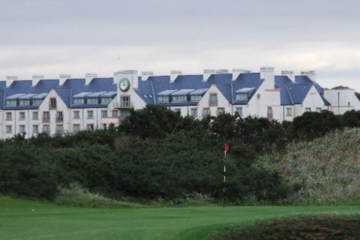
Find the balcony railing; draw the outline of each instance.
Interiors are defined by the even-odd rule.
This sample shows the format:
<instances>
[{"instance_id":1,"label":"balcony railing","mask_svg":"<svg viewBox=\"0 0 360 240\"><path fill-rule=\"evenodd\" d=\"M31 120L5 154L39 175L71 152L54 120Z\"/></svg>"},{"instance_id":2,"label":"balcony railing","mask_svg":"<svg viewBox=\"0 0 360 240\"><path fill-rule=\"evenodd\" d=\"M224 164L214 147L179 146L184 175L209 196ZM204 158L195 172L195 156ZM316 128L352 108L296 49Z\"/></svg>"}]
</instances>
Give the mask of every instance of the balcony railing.
<instances>
[{"instance_id":1,"label":"balcony railing","mask_svg":"<svg viewBox=\"0 0 360 240\"><path fill-rule=\"evenodd\" d=\"M133 108L133 104L128 102L120 102L115 104L115 108L117 108L128 109Z\"/></svg>"}]
</instances>

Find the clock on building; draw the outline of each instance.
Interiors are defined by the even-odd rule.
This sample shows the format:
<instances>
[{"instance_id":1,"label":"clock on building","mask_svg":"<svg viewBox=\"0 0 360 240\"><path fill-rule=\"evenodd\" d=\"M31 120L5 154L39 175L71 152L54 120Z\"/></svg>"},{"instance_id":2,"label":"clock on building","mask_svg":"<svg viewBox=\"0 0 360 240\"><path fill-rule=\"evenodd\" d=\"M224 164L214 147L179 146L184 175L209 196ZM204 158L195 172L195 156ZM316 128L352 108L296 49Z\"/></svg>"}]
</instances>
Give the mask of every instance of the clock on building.
<instances>
[{"instance_id":1,"label":"clock on building","mask_svg":"<svg viewBox=\"0 0 360 240\"><path fill-rule=\"evenodd\" d=\"M125 92L129 90L130 86L130 81L126 78L122 78L121 80L120 78L119 85L119 89L123 92Z\"/></svg>"}]
</instances>

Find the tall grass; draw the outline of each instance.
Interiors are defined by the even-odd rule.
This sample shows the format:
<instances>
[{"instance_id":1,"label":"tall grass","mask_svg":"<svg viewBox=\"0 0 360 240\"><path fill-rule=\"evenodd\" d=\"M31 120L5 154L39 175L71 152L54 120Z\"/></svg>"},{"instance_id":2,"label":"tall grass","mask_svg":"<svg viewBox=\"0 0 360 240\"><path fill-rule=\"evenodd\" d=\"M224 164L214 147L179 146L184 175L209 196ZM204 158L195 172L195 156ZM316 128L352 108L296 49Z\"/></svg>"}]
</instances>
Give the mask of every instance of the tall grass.
<instances>
[{"instance_id":1,"label":"tall grass","mask_svg":"<svg viewBox=\"0 0 360 240\"><path fill-rule=\"evenodd\" d=\"M343 131L339 131L329 134L324 137L308 142L304 142L290 145L285 153L268 155L261 158L258 163L269 169L276 170L290 183L301 186L299 191L293 195L287 200L291 203L300 204L334 204L346 202L357 202L360 198L360 129L347 129Z\"/></svg>"}]
</instances>

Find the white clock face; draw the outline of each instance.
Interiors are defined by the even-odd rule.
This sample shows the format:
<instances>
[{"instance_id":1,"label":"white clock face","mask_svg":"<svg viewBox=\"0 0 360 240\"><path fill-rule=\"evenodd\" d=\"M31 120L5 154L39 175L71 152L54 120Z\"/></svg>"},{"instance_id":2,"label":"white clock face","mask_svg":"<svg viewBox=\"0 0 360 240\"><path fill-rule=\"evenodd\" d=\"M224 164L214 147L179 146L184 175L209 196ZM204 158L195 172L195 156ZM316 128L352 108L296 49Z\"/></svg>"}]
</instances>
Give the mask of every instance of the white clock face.
<instances>
[{"instance_id":1,"label":"white clock face","mask_svg":"<svg viewBox=\"0 0 360 240\"><path fill-rule=\"evenodd\" d=\"M123 92L127 92L125 91L129 90L130 86L130 81L128 79L124 78L120 80L119 83L119 89Z\"/></svg>"}]
</instances>

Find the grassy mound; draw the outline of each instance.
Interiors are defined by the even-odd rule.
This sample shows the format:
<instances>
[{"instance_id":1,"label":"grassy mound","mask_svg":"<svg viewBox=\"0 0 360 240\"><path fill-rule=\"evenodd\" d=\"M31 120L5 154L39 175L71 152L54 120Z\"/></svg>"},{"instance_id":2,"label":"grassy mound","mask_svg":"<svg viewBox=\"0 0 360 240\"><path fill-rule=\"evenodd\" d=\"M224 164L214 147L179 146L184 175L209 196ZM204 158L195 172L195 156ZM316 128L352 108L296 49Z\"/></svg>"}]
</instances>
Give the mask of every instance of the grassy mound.
<instances>
[{"instance_id":1,"label":"grassy mound","mask_svg":"<svg viewBox=\"0 0 360 240\"><path fill-rule=\"evenodd\" d=\"M139 204L129 202L119 201L104 197L102 195L89 192L89 191L79 187L68 189L61 189L54 201L56 204L76 207L97 208L125 208L140 207L144 206Z\"/></svg>"},{"instance_id":2,"label":"grassy mound","mask_svg":"<svg viewBox=\"0 0 360 240\"><path fill-rule=\"evenodd\" d=\"M349 239L348 240L360 238L360 216L323 216L313 217L299 217L272 221L268 221L246 227L241 227L229 230L217 237L216 240L271 240L275 239L282 240L280 239L294 240L301 239L322 240L326 239L337 240Z\"/></svg>"},{"instance_id":3,"label":"grassy mound","mask_svg":"<svg viewBox=\"0 0 360 240\"><path fill-rule=\"evenodd\" d=\"M299 186L300 190L288 200L291 203L308 204L326 204L356 201L360 198L360 148L358 147L360 143L360 129L347 129L347 130L335 132L323 137L310 142L306 142L290 145L285 153L279 154L268 155L259 160L259 163L269 169L278 171L288 182Z\"/></svg>"}]
</instances>

